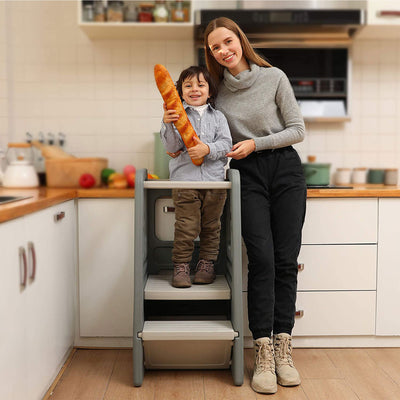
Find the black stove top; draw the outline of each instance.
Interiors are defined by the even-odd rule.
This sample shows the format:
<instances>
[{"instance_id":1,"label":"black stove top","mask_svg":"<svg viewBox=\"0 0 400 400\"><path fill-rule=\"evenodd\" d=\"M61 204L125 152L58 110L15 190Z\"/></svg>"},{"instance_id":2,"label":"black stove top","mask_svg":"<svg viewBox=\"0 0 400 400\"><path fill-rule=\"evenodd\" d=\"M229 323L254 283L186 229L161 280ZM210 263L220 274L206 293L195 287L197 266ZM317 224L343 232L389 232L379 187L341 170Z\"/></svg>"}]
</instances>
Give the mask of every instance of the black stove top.
<instances>
[{"instance_id":1,"label":"black stove top","mask_svg":"<svg viewBox=\"0 0 400 400\"><path fill-rule=\"evenodd\" d=\"M307 185L307 188L312 189L353 189L353 187L351 186L345 186L327 185Z\"/></svg>"}]
</instances>

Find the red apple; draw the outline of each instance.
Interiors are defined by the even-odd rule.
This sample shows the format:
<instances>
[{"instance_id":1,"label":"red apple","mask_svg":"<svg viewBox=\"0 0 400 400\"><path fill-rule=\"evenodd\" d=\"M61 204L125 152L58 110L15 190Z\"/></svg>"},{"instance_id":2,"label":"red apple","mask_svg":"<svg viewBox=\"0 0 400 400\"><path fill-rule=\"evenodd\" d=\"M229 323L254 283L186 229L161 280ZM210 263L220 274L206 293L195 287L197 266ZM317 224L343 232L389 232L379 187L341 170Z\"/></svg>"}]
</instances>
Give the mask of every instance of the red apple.
<instances>
[{"instance_id":1,"label":"red apple","mask_svg":"<svg viewBox=\"0 0 400 400\"><path fill-rule=\"evenodd\" d=\"M90 188L95 185L96 181L93 175L88 173L83 173L79 179L79 183L82 188Z\"/></svg>"},{"instance_id":2,"label":"red apple","mask_svg":"<svg viewBox=\"0 0 400 400\"><path fill-rule=\"evenodd\" d=\"M136 172L136 168L132 165L126 165L123 170L123 173L127 178L129 174L134 173Z\"/></svg>"},{"instance_id":3,"label":"red apple","mask_svg":"<svg viewBox=\"0 0 400 400\"><path fill-rule=\"evenodd\" d=\"M131 172L133 173L130 173L126 176L128 184L129 187L134 188L135 186L135 174L136 176L135 172Z\"/></svg>"}]
</instances>

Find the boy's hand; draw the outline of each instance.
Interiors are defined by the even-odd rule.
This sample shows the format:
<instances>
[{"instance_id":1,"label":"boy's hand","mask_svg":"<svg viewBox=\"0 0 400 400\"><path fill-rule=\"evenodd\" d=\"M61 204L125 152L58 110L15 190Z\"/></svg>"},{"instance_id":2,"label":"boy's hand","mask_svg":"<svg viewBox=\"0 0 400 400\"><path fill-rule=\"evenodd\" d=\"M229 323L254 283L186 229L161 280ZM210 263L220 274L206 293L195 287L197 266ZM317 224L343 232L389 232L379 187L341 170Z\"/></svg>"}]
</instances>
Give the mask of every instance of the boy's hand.
<instances>
[{"instance_id":1,"label":"boy's hand","mask_svg":"<svg viewBox=\"0 0 400 400\"><path fill-rule=\"evenodd\" d=\"M193 159L199 159L205 156L210 153L210 150L208 145L204 143L199 139L195 137L194 139L196 143L196 145L192 147L187 149L189 156Z\"/></svg>"},{"instance_id":2,"label":"boy's hand","mask_svg":"<svg viewBox=\"0 0 400 400\"><path fill-rule=\"evenodd\" d=\"M172 153L167 151L166 153L171 157L174 158L178 157L182 152L182 150L178 150L177 152Z\"/></svg>"},{"instance_id":3,"label":"boy's hand","mask_svg":"<svg viewBox=\"0 0 400 400\"><path fill-rule=\"evenodd\" d=\"M179 114L176 113L176 110L167 110L166 105L164 102L163 107L164 111L163 120L164 123L172 123L178 120L179 118Z\"/></svg>"}]
</instances>

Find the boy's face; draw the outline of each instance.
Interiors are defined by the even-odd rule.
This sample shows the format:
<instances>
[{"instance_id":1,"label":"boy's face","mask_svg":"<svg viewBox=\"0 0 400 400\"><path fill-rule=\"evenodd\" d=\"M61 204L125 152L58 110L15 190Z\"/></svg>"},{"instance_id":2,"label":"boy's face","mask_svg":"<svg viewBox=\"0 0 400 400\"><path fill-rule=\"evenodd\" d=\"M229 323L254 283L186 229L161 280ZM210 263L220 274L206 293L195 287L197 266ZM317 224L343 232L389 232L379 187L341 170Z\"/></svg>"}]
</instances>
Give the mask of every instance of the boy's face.
<instances>
[{"instance_id":1,"label":"boy's face","mask_svg":"<svg viewBox=\"0 0 400 400\"><path fill-rule=\"evenodd\" d=\"M183 81L182 86L182 97L188 105L198 106L206 104L209 97L209 86L201 72L198 79L196 75L188 78Z\"/></svg>"}]
</instances>

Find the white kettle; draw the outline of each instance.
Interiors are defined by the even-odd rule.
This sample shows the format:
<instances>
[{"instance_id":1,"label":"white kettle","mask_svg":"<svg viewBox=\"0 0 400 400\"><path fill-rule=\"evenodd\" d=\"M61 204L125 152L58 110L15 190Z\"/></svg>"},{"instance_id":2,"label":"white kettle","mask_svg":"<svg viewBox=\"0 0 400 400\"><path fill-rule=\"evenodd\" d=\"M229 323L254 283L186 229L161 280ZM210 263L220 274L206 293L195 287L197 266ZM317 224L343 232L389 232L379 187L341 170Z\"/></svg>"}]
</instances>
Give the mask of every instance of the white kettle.
<instances>
[{"instance_id":1,"label":"white kettle","mask_svg":"<svg viewBox=\"0 0 400 400\"><path fill-rule=\"evenodd\" d=\"M32 163L33 159L31 144L27 143L9 143L6 156L8 164L5 171L2 175L3 186L11 188L30 188L39 186L39 182L38 175Z\"/></svg>"}]
</instances>

